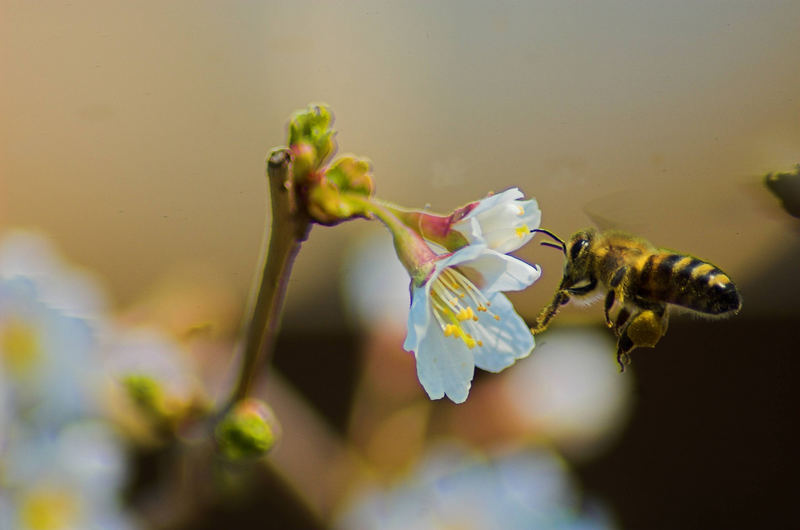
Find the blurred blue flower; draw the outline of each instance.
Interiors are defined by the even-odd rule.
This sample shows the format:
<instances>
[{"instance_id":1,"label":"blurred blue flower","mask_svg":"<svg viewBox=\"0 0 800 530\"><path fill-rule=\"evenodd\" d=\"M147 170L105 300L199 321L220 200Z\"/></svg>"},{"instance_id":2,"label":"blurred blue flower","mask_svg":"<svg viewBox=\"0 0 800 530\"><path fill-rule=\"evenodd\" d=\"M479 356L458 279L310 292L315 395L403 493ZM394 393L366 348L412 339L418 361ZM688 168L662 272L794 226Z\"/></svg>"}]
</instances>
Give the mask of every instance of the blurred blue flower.
<instances>
[{"instance_id":1,"label":"blurred blue flower","mask_svg":"<svg viewBox=\"0 0 800 530\"><path fill-rule=\"evenodd\" d=\"M554 444L573 459L590 457L603 450L620 432L629 417L632 401L632 377L620 377L616 366L608 362L608 352L614 349L613 338L603 330L585 326L575 326L550 330L545 341L540 341L535 356L503 378L503 394L507 397L508 411L513 413L529 432Z\"/></svg>"},{"instance_id":2,"label":"blurred blue flower","mask_svg":"<svg viewBox=\"0 0 800 530\"><path fill-rule=\"evenodd\" d=\"M97 394L102 369L97 338L98 328L103 328L105 296L89 275L66 264L43 236L16 229L0 236L0 376L3 382L7 414L25 422L28 429L56 430L66 422L97 412Z\"/></svg>"},{"instance_id":3,"label":"blurred blue flower","mask_svg":"<svg viewBox=\"0 0 800 530\"><path fill-rule=\"evenodd\" d=\"M106 425L96 422L86 421L70 424L55 436L40 436L24 431L17 431L7 445L7 454L0 475L0 529L35 530L120 530L135 527L121 509L119 493L125 479L126 461L120 443Z\"/></svg>"},{"instance_id":4,"label":"blurred blue flower","mask_svg":"<svg viewBox=\"0 0 800 530\"><path fill-rule=\"evenodd\" d=\"M529 529L596 530L613 528L613 523L597 503L589 510L581 510L578 495L563 464L552 454L543 450L529 450L508 454L489 460L451 446L446 446L431 454L406 481L389 490L374 490L363 495L344 510L336 525L343 529L463 529Z\"/></svg>"},{"instance_id":5,"label":"blurred blue flower","mask_svg":"<svg viewBox=\"0 0 800 530\"><path fill-rule=\"evenodd\" d=\"M42 237L17 232L0 239L0 529L60 530L79 529L120 529L132 527L118 503L126 466L122 446L101 421L98 390L104 372L97 335L103 324L101 291L86 276L66 266Z\"/></svg>"},{"instance_id":6,"label":"blurred blue flower","mask_svg":"<svg viewBox=\"0 0 800 530\"><path fill-rule=\"evenodd\" d=\"M108 409L118 427L137 442L148 444L164 441L161 435L171 431L196 407L202 407L207 401L197 366L181 345L163 333L149 327L129 328L119 327L110 332L104 351L104 367L111 384L107 386Z\"/></svg>"},{"instance_id":7,"label":"blurred blue flower","mask_svg":"<svg viewBox=\"0 0 800 530\"><path fill-rule=\"evenodd\" d=\"M78 268L64 261L50 241L43 234L17 229L0 234L0 277L7 279L24 278L35 285L38 299L47 306L60 311L64 314L91 320L95 325L100 323L106 313L107 303L105 294L96 278L86 271Z\"/></svg>"},{"instance_id":8,"label":"blurred blue flower","mask_svg":"<svg viewBox=\"0 0 800 530\"><path fill-rule=\"evenodd\" d=\"M40 300L36 285L26 278L18 277L8 280L0 278L0 371L3 375L6 398L12 410L29 424L44 429L55 427L82 416L95 409L95 395L100 366L93 334L86 320L69 316L45 304Z\"/></svg>"}]
</instances>

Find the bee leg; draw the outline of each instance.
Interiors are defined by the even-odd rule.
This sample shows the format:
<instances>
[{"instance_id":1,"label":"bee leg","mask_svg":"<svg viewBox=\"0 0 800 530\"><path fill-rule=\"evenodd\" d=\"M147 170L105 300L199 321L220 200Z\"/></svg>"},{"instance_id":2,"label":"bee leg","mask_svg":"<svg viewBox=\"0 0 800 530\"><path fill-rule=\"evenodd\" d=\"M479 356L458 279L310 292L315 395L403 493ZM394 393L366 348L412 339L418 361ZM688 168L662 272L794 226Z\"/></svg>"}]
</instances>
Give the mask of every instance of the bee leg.
<instances>
[{"instance_id":1,"label":"bee leg","mask_svg":"<svg viewBox=\"0 0 800 530\"><path fill-rule=\"evenodd\" d=\"M620 365L621 371L624 371L623 359L628 364L630 352L639 347L654 347L665 333L668 320L665 304L650 304L648 309L644 309L635 314L623 324L619 332L617 360Z\"/></svg>"},{"instance_id":2,"label":"bee leg","mask_svg":"<svg viewBox=\"0 0 800 530\"><path fill-rule=\"evenodd\" d=\"M622 351L622 347L620 345L617 352L617 362L620 369L620 373L623 373L627 364L630 364L630 357L629 352Z\"/></svg>"},{"instance_id":3,"label":"bee leg","mask_svg":"<svg viewBox=\"0 0 800 530\"><path fill-rule=\"evenodd\" d=\"M615 324L615 332L618 336L617 347L617 362L620 368L620 373L624 372L625 365L630 363L630 353L636 346L628 334L627 331L630 324L629 320L630 314L627 309L623 308L617 316Z\"/></svg>"},{"instance_id":4,"label":"bee leg","mask_svg":"<svg viewBox=\"0 0 800 530\"><path fill-rule=\"evenodd\" d=\"M614 324L611 319L610 312L614 304L615 300L615 291L611 288L607 293L604 304L604 313L606 325L610 328L614 326Z\"/></svg>"},{"instance_id":5,"label":"bee leg","mask_svg":"<svg viewBox=\"0 0 800 530\"><path fill-rule=\"evenodd\" d=\"M615 271L609 284L609 289L605 299L604 310L606 325L610 328L615 325L611 321L610 312L615 302L615 301L621 304L624 302L624 290L621 286L629 271L629 267L623 266Z\"/></svg>"},{"instance_id":6,"label":"bee leg","mask_svg":"<svg viewBox=\"0 0 800 530\"><path fill-rule=\"evenodd\" d=\"M624 326L630 317L631 316L630 312L626 307L622 307L617 314L615 322L613 327L615 334L619 337Z\"/></svg>"},{"instance_id":7,"label":"bee leg","mask_svg":"<svg viewBox=\"0 0 800 530\"><path fill-rule=\"evenodd\" d=\"M530 331L535 335L544 331L548 326L553 317L557 314L561 306L566 305L570 299L569 295L566 290L561 290L557 291L551 303L541 311Z\"/></svg>"}]
</instances>

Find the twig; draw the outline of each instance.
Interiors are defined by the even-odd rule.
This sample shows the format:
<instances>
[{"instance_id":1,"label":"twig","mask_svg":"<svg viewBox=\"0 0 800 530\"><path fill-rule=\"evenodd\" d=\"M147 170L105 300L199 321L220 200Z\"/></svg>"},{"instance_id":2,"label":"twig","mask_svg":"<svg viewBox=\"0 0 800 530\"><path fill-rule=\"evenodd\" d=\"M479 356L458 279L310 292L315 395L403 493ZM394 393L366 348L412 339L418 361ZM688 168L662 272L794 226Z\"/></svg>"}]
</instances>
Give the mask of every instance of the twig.
<instances>
[{"instance_id":1,"label":"twig","mask_svg":"<svg viewBox=\"0 0 800 530\"><path fill-rule=\"evenodd\" d=\"M310 227L310 221L304 209L299 208L291 170L291 156L287 148L273 150L268 159L267 170L271 202L271 225L268 250L251 319L246 330L241 367L238 380L230 399L223 412L228 410L234 403L249 395L257 369L271 357L282 312L284 298L292 265L303 241L307 238Z\"/></svg>"}]
</instances>

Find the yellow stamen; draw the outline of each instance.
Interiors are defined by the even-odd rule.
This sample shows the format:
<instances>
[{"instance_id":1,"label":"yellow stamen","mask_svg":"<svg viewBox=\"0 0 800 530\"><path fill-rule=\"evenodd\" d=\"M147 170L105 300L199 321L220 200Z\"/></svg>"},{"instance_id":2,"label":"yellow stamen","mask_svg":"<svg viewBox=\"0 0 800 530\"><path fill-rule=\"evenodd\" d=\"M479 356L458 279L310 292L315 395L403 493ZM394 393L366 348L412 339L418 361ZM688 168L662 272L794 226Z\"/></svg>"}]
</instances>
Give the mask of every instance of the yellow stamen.
<instances>
[{"instance_id":1,"label":"yellow stamen","mask_svg":"<svg viewBox=\"0 0 800 530\"><path fill-rule=\"evenodd\" d=\"M430 300L434 318L438 323L445 337L452 337L461 340L469 349L483 345L483 341L476 339L485 336L489 331L479 323L479 318L476 312L487 312L497 320L501 319L487 308L491 305L480 290L466 277L456 269L444 269L431 286Z\"/></svg>"},{"instance_id":2,"label":"yellow stamen","mask_svg":"<svg viewBox=\"0 0 800 530\"><path fill-rule=\"evenodd\" d=\"M456 318L460 321L462 321L471 319L476 318L473 311L471 307L467 307L463 309L456 315Z\"/></svg>"},{"instance_id":3,"label":"yellow stamen","mask_svg":"<svg viewBox=\"0 0 800 530\"><path fill-rule=\"evenodd\" d=\"M0 360L4 357L10 372L18 376L28 373L40 359L42 353L40 341L36 328L27 322L12 319L4 328L0 328Z\"/></svg>"},{"instance_id":4,"label":"yellow stamen","mask_svg":"<svg viewBox=\"0 0 800 530\"><path fill-rule=\"evenodd\" d=\"M79 516L79 506L76 499L65 491L53 490L42 490L33 492L23 499L20 508L20 518L25 527L35 530L55 530L63 528L74 528Z\"/></svg>"}]
</instances>

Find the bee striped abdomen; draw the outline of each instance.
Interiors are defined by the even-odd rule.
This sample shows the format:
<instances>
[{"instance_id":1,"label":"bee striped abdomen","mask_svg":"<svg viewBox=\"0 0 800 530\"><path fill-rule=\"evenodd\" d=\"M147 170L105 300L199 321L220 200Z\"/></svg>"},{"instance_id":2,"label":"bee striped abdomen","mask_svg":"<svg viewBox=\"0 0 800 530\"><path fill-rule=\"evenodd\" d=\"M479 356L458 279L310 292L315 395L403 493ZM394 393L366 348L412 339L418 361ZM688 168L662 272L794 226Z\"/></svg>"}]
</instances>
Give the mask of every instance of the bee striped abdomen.
<instances>
[{"instance_id":1,"label":"bee striped abdomen","mask_svg":"<svg viewBox=\"0 0 800 530\"><path fill-rule=\"evenodd\" d=\"M639 278L639 290L637 294L645 298L663 301L703 313L717 315L739 310L741 303L739 295L734 284L725 273L713 265L693 257L668 253L658 253L648 256L642 267Z\"/></svg>"}]
</instances>

